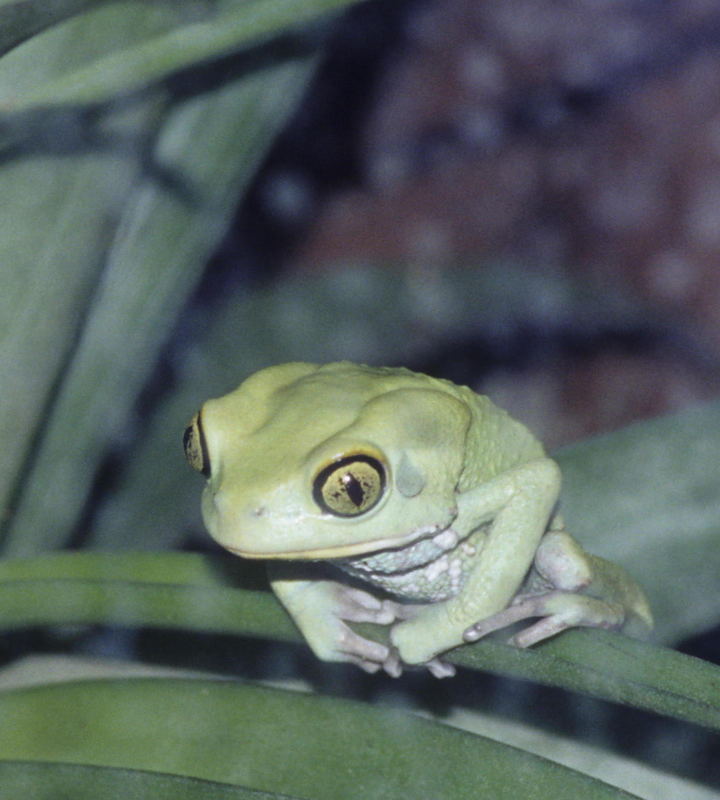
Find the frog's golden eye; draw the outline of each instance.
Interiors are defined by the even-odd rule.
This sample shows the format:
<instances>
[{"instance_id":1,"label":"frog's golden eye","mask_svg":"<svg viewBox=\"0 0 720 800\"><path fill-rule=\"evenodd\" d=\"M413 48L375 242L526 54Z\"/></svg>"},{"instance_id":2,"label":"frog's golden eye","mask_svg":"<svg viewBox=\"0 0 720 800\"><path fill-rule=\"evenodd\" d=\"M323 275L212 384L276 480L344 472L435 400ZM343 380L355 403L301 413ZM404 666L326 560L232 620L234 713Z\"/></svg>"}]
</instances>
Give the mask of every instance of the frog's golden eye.
<instances>
[{"instance_id":1,"label":"frog's golden eye","mask_svg":"<svg viewBox=\"0 0 720 800\"><path fill-rule=\"evenodd\" d=\"M208 479L211 473L211 466L201 420L201 412L198 412L192 419L184 431L183 440L184 453L187 460L191 467L200 472Z\"/></svg>"},{"instance_id":2,"label":"frog's golden eye","mask_svg":"<svg viewBox=\"0 0 720 800\"><path fill-rule=\"evenodd\" d=\"M352 454L333 462L320 471L314 480L313 489L313 499L323 511L341 517L354 517L365 513L375 506L383 495L386 484L385 468L377 458L362 454Z\"/></svg>"}]
</instances>

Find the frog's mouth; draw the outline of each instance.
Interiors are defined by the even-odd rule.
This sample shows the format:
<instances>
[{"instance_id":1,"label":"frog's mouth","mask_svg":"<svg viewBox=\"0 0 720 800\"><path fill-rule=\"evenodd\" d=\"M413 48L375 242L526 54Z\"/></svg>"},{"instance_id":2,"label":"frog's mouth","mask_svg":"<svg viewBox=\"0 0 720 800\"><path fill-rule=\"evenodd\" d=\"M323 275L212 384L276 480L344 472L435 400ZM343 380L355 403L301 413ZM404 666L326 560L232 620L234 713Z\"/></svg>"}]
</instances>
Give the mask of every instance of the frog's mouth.
<instances>
[{"instance_id":1,"label":"frog's mouth","mask_svg":"<svg viewBox=\"0 0 720 800\"><path fill-rule=\"evenodd\" d=\"M219 542L226 549L234 554L244 558L260 560L332 560L337 561L351 559L356 556L369 556L378 552L391 551L404 551L416 543L439 540L443 537L458 537L452 530L439 524L434 524L416 529L404 536L379 539L374 541L308 550L297 550L274 552L266 552L248 551ZM443 550L449 549L442 546Z\"/></svg>"}]
</instances>

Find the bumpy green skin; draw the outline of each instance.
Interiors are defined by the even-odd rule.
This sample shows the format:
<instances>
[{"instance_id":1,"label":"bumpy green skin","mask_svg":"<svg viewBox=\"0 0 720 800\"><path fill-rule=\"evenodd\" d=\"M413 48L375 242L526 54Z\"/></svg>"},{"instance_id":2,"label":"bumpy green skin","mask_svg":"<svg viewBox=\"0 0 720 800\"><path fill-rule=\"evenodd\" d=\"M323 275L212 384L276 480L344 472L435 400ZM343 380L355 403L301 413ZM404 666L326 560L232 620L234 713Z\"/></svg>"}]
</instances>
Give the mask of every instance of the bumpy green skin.
<instances>
[{"instance_id":1,"label":"bumpy green skin","mask_svg":"<svg viewBox=\"0 0 720 800\"><path fill-rule=\"evenodd\" d=\"M396 676L405 664L424 664L439 678L453 673L436 655L525 618L541 618L513 638L522 647L574 625L648 628L653 621L641 591L620 568L584 553L564 529L556 508L560 484L559 470L530 432L487 399L466 388L403 369L368 367L342 362L324 365L294 363L271 367L254 374L232 393L206 403L200 413L210 471L202 511L210 534L223 546L242 557L270 559L272 586L320 659L354 662L370 672L382 668ZM383 464L386 480L381 498L365 513L339 517L320 506L312 488L323 467L358 452ZM391 625L392 649L360 637L346 624L352 620ZM319 562L330 562L338 568L332 577Z\"/></svg>"}]
</instances>

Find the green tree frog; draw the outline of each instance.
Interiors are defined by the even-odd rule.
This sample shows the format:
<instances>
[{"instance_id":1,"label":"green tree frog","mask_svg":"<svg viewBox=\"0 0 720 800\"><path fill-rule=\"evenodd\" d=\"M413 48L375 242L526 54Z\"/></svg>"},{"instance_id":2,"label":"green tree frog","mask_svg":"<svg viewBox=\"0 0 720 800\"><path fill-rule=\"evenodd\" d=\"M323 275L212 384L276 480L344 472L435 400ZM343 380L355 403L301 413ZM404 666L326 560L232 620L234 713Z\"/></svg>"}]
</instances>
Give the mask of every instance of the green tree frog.
<instances>
[{"instance_id":1,"label":"green tree frog","mask_svg":"<svg viewBox=\"0 0 720 800\"><path fill-rule=\"evenodd\" d=\"M513 636L512 643L523 648L575 625L640 631L652 627L652 616L642 591L620 567L584 552L566 530L557 508L561 472L536 438L519 422L471 389L401 368L377 368L342 362L329 364L289 363L260 370L227 396L207 401L189 424L184 439L187 461L208 479L202 500L203 519L212 537L232 554L269 561L271 586L319 659L351 662L370 672L382 669L396 677L406 665L425 665L437 678L453 674L453 667L437 658L445 651L525 619L538 618ZM369 622L391 626L389 647L354 632L348 622Z\"/></svg>"}]
</instances>

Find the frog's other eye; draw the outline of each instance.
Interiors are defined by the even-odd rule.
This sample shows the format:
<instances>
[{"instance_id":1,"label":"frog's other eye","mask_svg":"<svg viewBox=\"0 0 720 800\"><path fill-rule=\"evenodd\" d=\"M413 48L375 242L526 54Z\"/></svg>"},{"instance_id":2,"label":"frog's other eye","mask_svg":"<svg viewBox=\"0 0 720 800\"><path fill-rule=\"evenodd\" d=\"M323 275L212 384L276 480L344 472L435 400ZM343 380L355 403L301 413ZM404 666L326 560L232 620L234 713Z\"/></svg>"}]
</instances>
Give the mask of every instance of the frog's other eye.
<instances>
[{"instance_id":1,"label":"frog's other eye","mask_svg":"<svg viewBox=\"0 0 720 800\"><path fill-rule=\"evenodd\" d=\"M380 500L384 492L386 484L385 468L377 458L362 454L352 454L333 462L320 471L314 480L313 489L313 499L323 511L341 517L352 517L361 515L373 508Z\"/></svg>"},{"instance_id":2,"label":"frog's other eye","mask_svg":"<svg viewBox=\"0 0 720 800\"><path fill-rule=\"evenodd\" d=\"M197 412L184 431L183 440L184 453L187 460L191 467L200 472L208 479L211 473L211 467L201 419L201 412Z\"/></svg>"}]
</instances>

